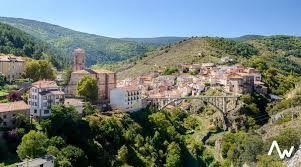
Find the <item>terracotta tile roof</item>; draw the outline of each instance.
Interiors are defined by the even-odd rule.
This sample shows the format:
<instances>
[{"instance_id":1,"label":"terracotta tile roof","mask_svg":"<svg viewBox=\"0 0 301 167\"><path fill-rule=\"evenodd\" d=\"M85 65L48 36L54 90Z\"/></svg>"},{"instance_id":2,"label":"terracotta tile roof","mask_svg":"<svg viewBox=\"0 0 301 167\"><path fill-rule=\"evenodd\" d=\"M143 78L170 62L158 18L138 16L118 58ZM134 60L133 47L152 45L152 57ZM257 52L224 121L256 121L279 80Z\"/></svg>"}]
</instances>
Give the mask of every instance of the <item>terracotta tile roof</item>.
<instances>
[{"instance_id":1,"label":"terracotta tile roof","mask_svg":"<svg viewBox=\"0 0 301 167\"><path fill-rule=\"evenodd\" d=\"M99 73L115 73L113 72L108 70L102 69L98 69L96 70L92 69L94 72Z\"/></svg>"},{"instance_id":2,"label":"terracotta tile roof","mask_svg":"<svg viewBox=\"0 0 301 167\"><path fill-rule=\"evenodd\" d=\"M66 94L62 91L56 90L49 90L47 91L43 91L38 94L45 95L62 95Z\"/></svg>"},{"instance_id":3,"label":"terracotta tile roof","mask_svg":"<svg viewBox=\"0 0 301 167\"><path fill-rule=\"evenodd\" d=\"M41 81L34 82L32 85L33 87L42 88L54 87L58 87L58 86L55 81L45 80L39 80Z\"/></svg>"},{"instance_id":4,"label":"terracotta tile roof","mask_svg":"<svg viewBox=\"0 0 301 167\"><path fill-rule=\"evenodd\" d=\"M81 74L89 74L89 72L85 70L80 70L76 71L72 72L72 73Z\"/></svg>"},{"instance_id":5,"label":"terracotta tile roof","mask_svg":"<svg viewBox=\"0 0 301 167\"><path fill-rule=\"evenodd\" d=\"M24 62L24 61L21 57L11 56L0 56L0 62L9 62L13 61L20 62Z\"/></svg>"},{"instance_id":6,"label":"terracotta tile roof","mask_svg":"<svg viewBox=\"0 0 301 167\"><path fill-rule=\"evenodd\" d=\"M90 69L83 69L85 70L80 70L72 72L72 73L83 74L95 74L110 73L115 73L113 72L108 70L102 69L96 69L98 70Z\"/></svg>"},{"instance_id":7,"label":"terracotta tile roof","mask_svg":"<svg viewBox=\"0 0 301 167\"><path fill-rule=\"evenodd\" d=\"M17 102L4 103L0 103L0 112L18 111L23 110L28 110L30 109L28 105L23 101L15 101Z\"/></svg>"},{"instance_id":8,"label":"terracotta tile roof","mask_svg":"<svg viewBox=\"0 0 301 167\"><path fill-rule=\"evenodd\" d=\"M67 98L66 98L64 102L65 105L78 106L82 106L84 102L83 101L82 99Z\"/></svg>"},{"instance_id":9,"label":"terracotta tile roof","mask_svg":"<svg viewBox=\"0 0 301 167\"><path fill-rule=\"evenodd\" d=\"M127 91L138 91L139 89L137 85L133 85L129 86L121 87L116 88L119 89Z\"/></svg>"},{"instance_id":10,"label":"terracotta tile roof","mask_svg":"<svg viewBox=\"0 0 301 167\"><path fill-rule=\"evenodd\" d=\"M231 74L227 76L227 78L232 79L242 79L242 76L235 74Z\"/></svg>"}]
</instances>

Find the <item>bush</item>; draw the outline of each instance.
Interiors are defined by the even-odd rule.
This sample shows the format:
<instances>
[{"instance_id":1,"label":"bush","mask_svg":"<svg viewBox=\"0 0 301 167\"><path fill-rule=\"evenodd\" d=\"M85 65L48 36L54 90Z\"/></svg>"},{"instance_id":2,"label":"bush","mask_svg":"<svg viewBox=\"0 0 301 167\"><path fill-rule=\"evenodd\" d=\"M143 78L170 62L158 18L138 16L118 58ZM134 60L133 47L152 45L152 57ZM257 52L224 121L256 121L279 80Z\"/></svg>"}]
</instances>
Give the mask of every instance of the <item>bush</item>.
<instances>
[{"instance_id":1,"label":"bush","mask_svg":"<svg viewBox=\"0 0 301 167\"><path fill-rule=\"evenodd\" d=\"M166 68L164 72L163 71L163 75L170 75L176 72L178 72L178 69L175 67L169 67L171 68Z\"/></svg>"}]
</instances>

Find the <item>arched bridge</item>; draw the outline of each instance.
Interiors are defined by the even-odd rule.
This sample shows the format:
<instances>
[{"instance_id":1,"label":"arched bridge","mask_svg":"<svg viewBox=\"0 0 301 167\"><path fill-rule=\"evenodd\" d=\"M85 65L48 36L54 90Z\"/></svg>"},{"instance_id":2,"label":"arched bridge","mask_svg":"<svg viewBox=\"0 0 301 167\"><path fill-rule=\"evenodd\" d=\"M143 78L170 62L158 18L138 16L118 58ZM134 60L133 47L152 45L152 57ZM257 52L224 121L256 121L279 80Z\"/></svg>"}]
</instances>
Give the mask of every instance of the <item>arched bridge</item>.
<instances>
[{"instance_id":1,"label":"arched bridge","mask_svg":"<svg viewBox=\"0 0 301 167\"><path fill-rule=\"evenodd\" d=\"M194 97L185 97L171 98L167 97L159 98L148 98L147 101L148 101L150 105L156 106L160 109L159 110L165 109L164 108L169 105L174 104L176 105L180 103L184 100L201 100L205 102L210 104L223 113L227 113L229 111L234 109L238 104L238 102L239 96L196 96ZM229 108L229 105L227 105L231 103L233 107Z\"/></svg>"},{"instance_id":2,"label":"arched bridge","mask_svg":"<svg viewBox=\"0 0 301 167\"><path fill-rule=\"evenodd\" d=\"M234 111L239 109L242 105L242 104L239 100L239 96L196 96L194 97L189 97L169 98L170 97L162 98L148 98L147 101L149 105L156 106L160 110L164 109L167 106L172 104L176 105L180 104L183 100L201 100L213 106L219 111L222 113L223 127L226 131L231 124L228 119L226 114L230 111Z\"/></svg>"}]
</instances>

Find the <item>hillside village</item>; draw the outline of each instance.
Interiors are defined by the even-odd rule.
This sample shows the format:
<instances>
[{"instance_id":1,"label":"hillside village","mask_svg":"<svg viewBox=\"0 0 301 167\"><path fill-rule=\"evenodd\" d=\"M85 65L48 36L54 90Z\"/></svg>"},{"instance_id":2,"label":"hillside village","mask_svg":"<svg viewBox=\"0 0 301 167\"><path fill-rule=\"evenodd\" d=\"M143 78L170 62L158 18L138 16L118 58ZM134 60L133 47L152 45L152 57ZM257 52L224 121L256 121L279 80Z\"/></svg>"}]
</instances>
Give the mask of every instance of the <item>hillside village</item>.
<instances>
[{"instance_id":1,"label":"hillside village","mask_svg":"<svg viewBox=\"0 0 301 167\"><path fill-rule=\"evenodd\" d=\"M2 109L1 113L3 116L2 127L13 127L13 116L18 112L26 114L27 118L49 117L51 114L50 108L56 104L63 104L72 106L76 108L79 114L82 114L84 101L83 97L79 97L77 93L77 84L84 76L91 76L97 79L98 95L96 104L100 107L107 106L112 110L129 111L129 112L141 110L143 108L147 107L147 98L177 98L193 96L198 96L203 92L210 87L216 89L222 89L225 94L240 95L255 92L267 95L267 88L261 79L261 74L253 68L247 68L238 64L229 66L223 65L217 65L213 63L193 64L180 64L178 67L179 70L177 74L164 75L158 72L155 72L135 78L130 78L123 80L118 80L115 73L107 70L98 70L90 69L85 67L85 51L79 48L74 50L74 62L71 75L70 80L66 86L58 86L58 80L39 80L26 87L28 90L28 103L21 101L6 103L2 103ZM6 56L2 56L0 60L1 66L1 73L10 81L21 78L24 68L25 61L21 57ZM23 91L19 93L24 93L24 89Z\"/></svg>"},{"instance_id":2,"label":"hillside village","mask_svg":"<svg viewBox=\"0 0 301 167\"><path fill-rule=\"evenodd\" d=\"M177 69L167 75L162 72L153 72L147 75L122 80L118 80L115 73L107 70L93 69L86 68L85 63L85 50L78 48L74 50L74 61L70 78L66 86L58 86L62 82L62 77L58 76L55 80L40 80L30 83L30 80L22 85L17 92L21 95L28 90L28 96L27 103L23 101L16 101L5 103L1 103L1 128L13 128L17 126L16 121L16 115L23 114L27 120L38 120L51 116L51 106L61 104L74 107L79 115L83 114L85 99L77 94L78 82L86 76L94 77L97 81L97 97L97 101L93 103L104 112L133 112L141 110L150 104L148 99L163 98L171 99L185 97L196 97L200 95L208 89L222 89L224 94L239 95L255 92L267 95L267 88L261 80L261 74L253 68L247 68L239 64L233 65L217 65L213 63L193 64L179 64ZM26 61L19 57L11 56L2 56L0 60L1 66L1 72L7 80L11 82L22 78L24 71Z\"/></svg>"},{"instance_id":3,"label":"hillside village","mask_svg":"<svg viewBox=\"0 0 301 167\"><path fill-rule=\"evenodd\" d=\"M73 47L68 59L72 59L72 63L64 64L65 58L53 56L53 50L45 48L42 42L38 44L19 30L0 23L4 35L0 36L0 42L5 40L0 49L0 167L4 165L23 166L30 164L66 166L157 166L194 166L254 166L254 163L266 166L270 164L294 166L300 157L300 149L296 151L293 158L282 161L275 156L266 156L267 149L263 145L270 145L272 140L277 140L282 148L289 148L292 142L297 149L300 144L299 140L300 118L300 77L301 73L300 54L301 38L286 36L256 37L243 37L234 40L222 38L204 37L181 38L173 44L151 46L157 48L145 54L114 64L99 64L91 67L91 50L84 45Z\"/></svg>"}]
</instances>

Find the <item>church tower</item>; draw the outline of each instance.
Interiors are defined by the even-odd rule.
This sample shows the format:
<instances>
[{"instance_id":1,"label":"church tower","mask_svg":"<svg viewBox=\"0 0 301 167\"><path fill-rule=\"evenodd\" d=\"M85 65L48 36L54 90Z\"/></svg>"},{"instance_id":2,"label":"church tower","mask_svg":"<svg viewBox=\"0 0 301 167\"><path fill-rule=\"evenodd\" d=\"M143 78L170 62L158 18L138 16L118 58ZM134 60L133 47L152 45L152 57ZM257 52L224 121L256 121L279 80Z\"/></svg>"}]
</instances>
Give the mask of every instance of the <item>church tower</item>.
<instances>
[{"instance_id":1,"label":"church tower","mask_svg":"<svg viewBox=\"0 0 301 167\"><path fill-rule=\"evenodd\" d=\"M75 48L77 49L74 49L73 55L74 59L73 64L73 71L84 70L85 68L85 52L84 50L80 48Z\"/></svg>"}]
</instances>

